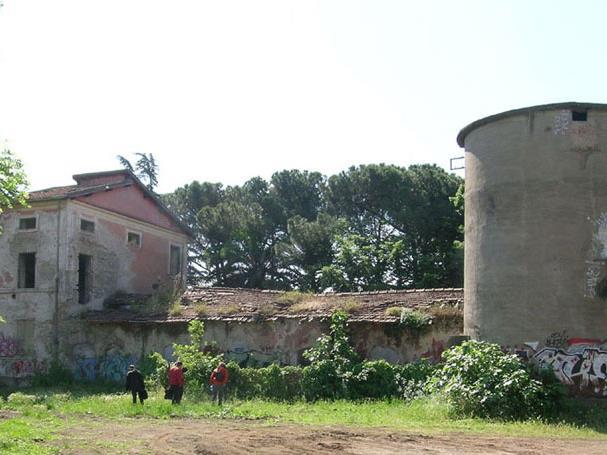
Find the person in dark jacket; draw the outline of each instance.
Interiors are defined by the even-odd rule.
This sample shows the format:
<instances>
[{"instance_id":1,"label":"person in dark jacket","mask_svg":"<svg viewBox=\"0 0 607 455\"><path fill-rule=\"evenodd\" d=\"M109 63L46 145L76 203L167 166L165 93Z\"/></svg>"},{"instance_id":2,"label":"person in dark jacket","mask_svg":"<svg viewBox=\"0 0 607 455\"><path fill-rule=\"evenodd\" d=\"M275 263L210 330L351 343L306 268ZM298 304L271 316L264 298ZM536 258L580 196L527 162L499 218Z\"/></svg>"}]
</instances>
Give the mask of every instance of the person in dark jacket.
<instances>
[{"instance_id":1,"label":"person in dark jacket","mask_svg":"<svg viewBox=\"0 0 607 455\"><path fill-rule=\"evenodd\" d=\"M133 404L136 404L138 395L141 404L143 405L146 398L147 400L147 393L144 382L142 374L136 369L134 365L129 365L128 370L126 377L126 390L131 391L132 395Z\"/></svg>"}]
</instances>

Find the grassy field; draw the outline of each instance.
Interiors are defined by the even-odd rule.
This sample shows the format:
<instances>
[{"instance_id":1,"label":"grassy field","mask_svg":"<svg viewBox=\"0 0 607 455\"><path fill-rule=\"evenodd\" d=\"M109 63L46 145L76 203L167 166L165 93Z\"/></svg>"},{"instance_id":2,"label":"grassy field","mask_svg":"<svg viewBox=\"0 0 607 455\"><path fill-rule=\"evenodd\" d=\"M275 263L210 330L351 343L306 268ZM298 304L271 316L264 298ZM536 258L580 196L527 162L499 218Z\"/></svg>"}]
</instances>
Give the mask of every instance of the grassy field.
<instances>
[{"instance_id":1,"label":"grassy field","mask_svg":"<svg viewBox=\"0 0 607 455\"><path fill-rule=\"evenodd\" d=\"M153 393L144 406L130 404L130 395L80 388L69 392L62 390L27 390L12 394L0 402L0 453L40 454L57 453L58 449L48 444L62 431L73 426L83 417L88 417L111 421L119 420L127 425L136 419L166 419L180 417L214 419L255 419L269 425L283 423L377 427L387 427L400 430L430 434L440 432L456 432L472 434L535 437L607 439L607 406L593 404L572 404L562 418L552 422L535 421L515 422L502 422L477 419L457 419L452 417L447 406L435 400L422 399L408 403L396 400L359 402L341 401L308 403L304 402L284 403L257 400L245 401L230 401L222 408L204 400L195 402L189 401L187 395L181 406L173 406L158 394Z\"/></svg>"}]
</instances>

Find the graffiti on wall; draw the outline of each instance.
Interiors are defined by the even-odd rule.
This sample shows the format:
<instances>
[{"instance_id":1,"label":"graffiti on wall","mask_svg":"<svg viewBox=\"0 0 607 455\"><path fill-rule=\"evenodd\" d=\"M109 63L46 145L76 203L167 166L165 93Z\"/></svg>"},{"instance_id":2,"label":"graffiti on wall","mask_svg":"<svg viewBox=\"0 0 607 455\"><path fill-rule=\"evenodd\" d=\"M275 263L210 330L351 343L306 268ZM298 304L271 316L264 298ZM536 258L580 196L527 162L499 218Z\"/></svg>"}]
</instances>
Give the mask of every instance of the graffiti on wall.
<instances>
[{"instance_id":1,"label":"graffiti on wall","mask_svg":"<svg viewBox=\"0 0 607 455\"><path fill-rule=\"evenodd\" d=\"M138 358L131 354L126 354L121 352L111 351L98 358L91 356L84 357L84 356L79 357L75 360L73 369L74 375L78 380L91 381L101 379L113 382L119 382L124 380L129 365L137 363Z\"/></svg>"},{"instance_id":2,"label":"graffiti on wall","mask_svg":"<svg viewBox=\"0 0 607 455\"><path fill-rule=\"evenodd\" d=\"M16 356L19 352L19 345L18 341L14 338L6 336L0 332L0 357L12 357Z\"/></svg>"},{"instance_id":3,"label":"graffiti on wall","mask_svg":"<svg viewBox=\"0 0 607 455\"><path fill-rule=\"evenodd\" d=\"M607 397L607 342L599 339L575 338L568 338L565 332L556 332L548 337L545 343L535 342L529 342L511 349L522 358L544 367L551 368L554 372L557 379L578 393L601 397Z\"/></svg>"},{"instance_id":4,"label":"graffiti on wall","mask_svg":"<svg viewBox=\"0 0 607 455\"><path fill-rule=\"evenodd\" d=\"M282 352L275 351L272 346L263 347L259 350L249 348L245 346L235 346L224 352L225 359L229 361L234 361L242 367L264 367L272 364L273 363L281 363L282 357L283 357Z\"/></svg>"},{"instance_id":5,"label":"graffiti on wall","mask_svg":"<svg viewBox=\"0 0 607 455\"><path fill-rule=\"evenodd\" d=\"M0 376L6 377L23 378L38 373L42 373L47 370L47 366L45 360L19 359L0 359Z\"/></svg>"}]
</instances>

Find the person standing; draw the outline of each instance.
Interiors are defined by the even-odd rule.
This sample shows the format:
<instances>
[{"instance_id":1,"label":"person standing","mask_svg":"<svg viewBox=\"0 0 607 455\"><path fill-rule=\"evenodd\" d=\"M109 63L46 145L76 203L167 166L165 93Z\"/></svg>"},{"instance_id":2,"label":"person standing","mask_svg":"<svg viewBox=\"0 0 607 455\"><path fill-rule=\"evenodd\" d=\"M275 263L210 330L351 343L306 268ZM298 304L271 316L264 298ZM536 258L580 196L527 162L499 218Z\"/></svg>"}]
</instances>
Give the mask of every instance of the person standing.
<instances>
[{"instance_id":1,"label":"person standing","mask_svg":"<svg viewBox=\"0 0 607 455\"><path fill-rule=\"evenodd\" d=\"M169 370L168 377L169 386L171 391L171 396L172 404L180 404L183 395L185 379L183 365L181 361L177 361Z\"/></svg>"},{"instance_id":2,"label":"person standing","mask_svg":"<svg viewBox=\"0 0 607 455\"><path fill-rule=\"evenodd\" d=\"M228 382L229 376L228 370L223 362L221 362L216 369L213 370L210 377L211 390L212 394L212 400L217 402L220 406L225 400L226 387Z\"/></svg>"},{"instance_id":3,"label":"person standing","mask_svg":"<svg viewBox=\"0 0 607 455\"><path fill-rule=\"evenodd\" d=\"M146 398L147 400L147 393L144 382L142 374L132 364L128 366L128 371L126 377L126 390L131 391L132 395L132 401L135 405L138 397L141 404L143 405Z\"/></svg>"}]
</instances>

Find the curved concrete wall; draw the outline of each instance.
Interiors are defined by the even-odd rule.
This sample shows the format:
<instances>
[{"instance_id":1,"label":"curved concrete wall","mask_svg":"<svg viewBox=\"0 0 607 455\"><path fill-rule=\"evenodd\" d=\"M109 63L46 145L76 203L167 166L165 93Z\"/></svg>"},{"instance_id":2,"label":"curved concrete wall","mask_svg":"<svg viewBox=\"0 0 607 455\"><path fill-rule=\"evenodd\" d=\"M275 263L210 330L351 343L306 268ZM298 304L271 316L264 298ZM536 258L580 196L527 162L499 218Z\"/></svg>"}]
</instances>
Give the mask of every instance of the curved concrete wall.
<instances>
[{"instance_id":1,"label":"curved concrete wall","mask_svg":"<svg viewBox=\"0 0 607 455\"><path fill-rule=\"evenodd\" d=\"M555 332L565 332L568 336L604 339L607 334L607 105L564 103L559 105L541 106L513 111L478 121L463 129L457 141L466 149L464 328L466 335L507 345L535 341L542 342ZM587 120L573 120L572 111L587 113Z\"/></svg>"}]
</instances>

